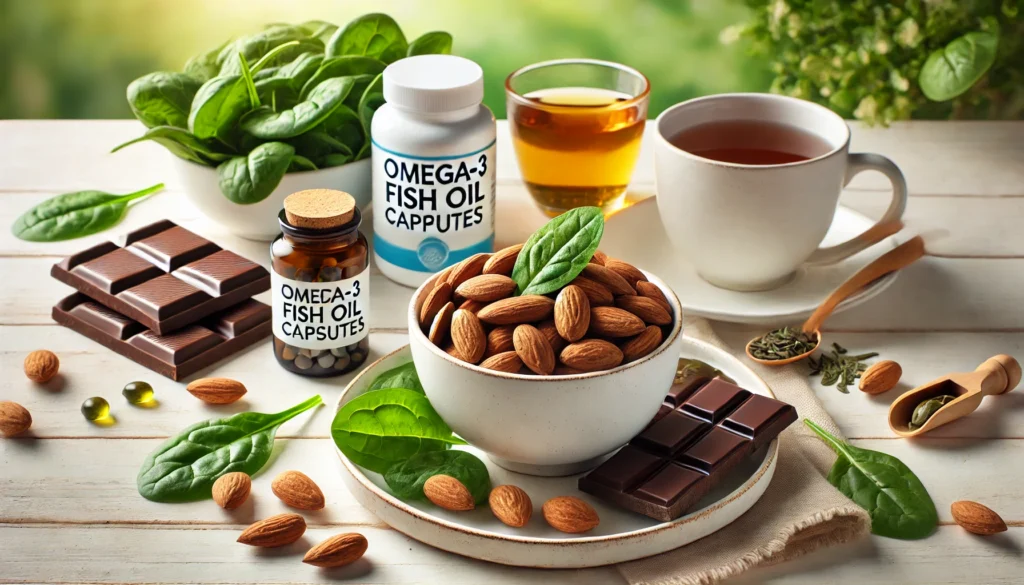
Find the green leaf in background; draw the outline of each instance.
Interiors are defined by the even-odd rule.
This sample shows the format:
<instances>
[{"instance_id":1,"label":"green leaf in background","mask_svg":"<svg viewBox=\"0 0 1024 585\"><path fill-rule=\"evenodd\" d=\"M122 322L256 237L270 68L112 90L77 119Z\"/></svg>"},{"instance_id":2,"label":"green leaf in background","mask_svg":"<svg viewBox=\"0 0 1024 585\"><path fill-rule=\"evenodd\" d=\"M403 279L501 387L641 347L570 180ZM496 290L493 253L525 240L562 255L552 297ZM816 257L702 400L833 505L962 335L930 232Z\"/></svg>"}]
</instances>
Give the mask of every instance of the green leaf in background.
<instances>
[{"instance_id":1,"label":"green leaf in background","mask_svg":"<svg viewBox=\"0 0 1024 585\"><path fill-rule=\"evenodd\" d=\"M424 390L419 379L414 363L412 361L384 372L375 378L368 389L369 391L381 389L396 388L402 388L416 391L421 394L425 394Z\"/></svg>"},{"instance_id":2,"label":"green leaf in background","mask_svg":"<svg viewBox=\"0 0 1024 585\"><path fill-rule=\"evenodd\" d=\"M363 15L352 21L343 29L336 32L327 43L325 53L327 57L346 55L359 55L377 58L389 64L405 56L408 45L400 26L388 15L380 13Z\"/></svg>"},{"instance_id":3,"label":"green leaf in background","mask_svg":"<svg viewBox=\"0 0 1024 585\"><path fill-rule=\"evenodd\" d=\"M327 119L318 128L346 146L348 153L353 154L361 148L365 138L363 128L358 115L354 110L346 105L342 105L335 109Z\"/></svg>"},{"instance_id":4,"label":"green leaf in background","mask_svg":"<svg viewBox=\"0 0 1024 585\"><path fill-rule=\"evenodd\" d=\"M339 449L353 462L371 471L383 474L392 465L406 460L422 452L447 450L453 445L461 445L466 443L452 434L451 430L436 412L424 395L409 389L392 388L366 392L346 403L338 412L332 424L332 436Z\"/></svg>"},{"instance_id":5,"label":"green leaf in background","mask_svg":"<svg viewBox=\"0 0 1024 585\"><path fill-rule=\"evenodd\" d=\"M364 91L359 103L357 112L362 125L365 137L371 136L371 129L372 119L377 109L385 103L383 92L383 75L379 74ZM371 142L367 139L367 143Z\"/></svg>"},{"instance_id":6,"label":"green leaf in background","mask_svg":"<svg viewBox=\"0 0 1024 585\"><path fill-rule=\"evenodd\" d=\"M300 27L306 32L308 36L319 39L326 45L327 42L334 34L337 31L338 27L332 23L321 20L312 20L301 23Z\"/></svg>"},{"instance_id":7,"label":"green leaf in background","mask_svg":"<svg viewBox=\"0 0 1024 585\"><path fill-rule=\"evenodd\" d=\"M377 59L360 56L340 56L342 57L325 58L317 70L303 85L300 96L306 96L318 85L323 81L330 78L369 74L374 75L382 73L387 64Z\"/></svg>"},{"instance_id":8,"label":"green leaf in background","mask_svg":"<svg viewBox=\"0 0 1024 585\"><path fill-rule=\"evenodd\" d=\"M376 79L376 75L370 74L363 74L361 75L354 75L349 77L353 82L352 89L344 103L349 108L354 111L358 109L358 106L366 90L372 83Z\"/></svg>"},{"instance_id":9,"label":"green leaf in background","mask_svg":"<svg viewBox=\"0 0 1024 585\"><path fill-rule=\"evenodd\" d=\"M173 72L155 72L143 76L133 81L127 88L127 99L134 115L148 127L161 126L175 126L183 128L187 126L191 103L202 82L191 75Z\"/></svg>"},{"instance_id":10,"label":"green leaf in background","mask_svg":"<svg viewBox=\"0 0 1024 585\"><path fill-rule=\"evenodd\" d=\"M290 167L295 151L291 145L281 142L269 142L257 146L245 156L234 157L220 164L217 169L221 192L231 201L240 204L252 204L263 200L271 194Z\"/></svg>"},{"instance_id":11,"label":"green leaf in background","mask_svg":"<svg viewBox=\"0 0 1024 585\"><path fill-rule=\"evenodd\" d=\"M144 135L116 146L111 152L116 152L126 147L139 142L151 140L162 145L174 154L185 160L209 166L213 163L221 162L230 158L235 155L219 151L224 146L198 139L186 129L172 126L157 126L148 129Z\"/></svg>"},{"instance_id":12,"label":"green leaf in background","mask_svg":"<svg viewBox=\"0 0 1024 585\"><path fill-rule=\"evenodd\" d=\"M486 501L491 489L491 483L486 466L480 459L468 452L456 450L422 452L405 461L392 465L383 475L388 486L396 496L402 499L424 499L423 485L432 476L441 474L453 477L467 487L478 505Z\"/></svg>"},{"instance_id":13,"label":"green leaf in background","mask_svg":"<svg viewBox=\"0 0 1024 585\"><path fill-rule=\"evenodd\" d=\"M559 289L579 275L594 254L603 235L604 219L602 209L595 207L579 207L566 212L551 220L532 235L527 241L517 259L511 276L518 286L519 294L535 294L544 295Z\"/></svg>"},{"instance_id":14,"label":"green leaf in background","mask_svg":"<svg viewBox=\"0 0 1024 585\"><path fill-rule=\"evenodd\" d=\"M226 42L218 47L207 52L192 57L187 60L184 66L184 72L198 80L202 83L218 75L220 69L220 65L217 60L219 53L225 48L228 43Z\"/></svg>"},{"instance_id":15,"label":"green leaf in background","mask_svg":"<svg viewBox=\"0 0 1024 585\"><path fill-rule=\"evenodd\" d=\"M944 47L931 53L921 69L918 79L922 92L932 101L944 101L952 99L968 91L989 69L995 61L999 42L999 36L992 32L970 32L954 40Z\"/></svg>"},{"instance_id":16,"label":"green leaf in background","mask_svg":"<svg viewBox=\"0 0 1024 585\"><path fill-rule=\"evenodd\" d=\"M407 52L408 57L427 54L450 54L452 49L453 41L452 35L446 32L440 31L432 31L424 34L411 42L408 47Z\"/></svg>"},{"instance_id":17,"label":"green leaf in background","mask_svg":"<svg viewBox=\"0 0 1024 585\"><path fill-rule=\"evenodd\" d=\"M828 481L870 514L872 521L872 533L882 536L900 539L920 539L928 536L936 529L938 518L934 504L922 483L912 471L898 459L888 454L855 447L837 439L812 421L805 419L805 423L839 455L828 476Z\"/></svg>"},{"instance_id":18,"label":"green leaf in background","mask_svg":"<svg viewBox=\"0 0 1024 585\"><path fill-rule=\"evenodd\" d=\"M322 403L319 395L277 414L266 414L254 412L243 412L230 417L207 420L193 425L165 441L144 460L136 481L139 493L148 500L172 503L202 500L211 497L213 483L222 475L232 472L243 472L251 476L257 473L270 459L277 429L281 424Z\"/></svg>"},{"instance_id":19,"label":"green leaf in background","mask_svg":"<svg viewBox=\"0 0 1024 585\"><path fill-rule=\"evenodd\" d=\"M354 83L350 76L325 80L321 83L302 101L293 108L276 112L271 109L257 109L245 116L241 122L242 129L255 136L266 139L279 139L290 138L306 132L323 122L346 99Z\"/></svg>"},{"instance_id":20,"label":"green leaf in background","mask_svg":"<svg viewBox=\"0 0 1024 585\"><path fill-rule=\"evenodd\" d=\"M123 218L129 202L139 199L158 191L165 186L161 183L133 193L119 195L96 191L83 191L59 195L43 202L18 217L12 226L12 233L21 240L36 242L51 242L79 238L97 233L114 226Z\"/></svg>"}]
</instances>

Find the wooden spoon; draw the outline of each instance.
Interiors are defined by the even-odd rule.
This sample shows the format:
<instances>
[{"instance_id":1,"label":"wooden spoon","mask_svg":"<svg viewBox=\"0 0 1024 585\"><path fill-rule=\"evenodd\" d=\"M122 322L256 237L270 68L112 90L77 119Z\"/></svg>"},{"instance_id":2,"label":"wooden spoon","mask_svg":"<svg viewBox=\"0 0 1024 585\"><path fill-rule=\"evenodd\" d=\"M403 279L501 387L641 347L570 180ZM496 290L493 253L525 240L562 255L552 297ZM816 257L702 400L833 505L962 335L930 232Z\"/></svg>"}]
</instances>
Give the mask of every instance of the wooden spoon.
<instances>
[{"instance_id":1,"label":"wooden spoon","mask_svg":"<svg viewBox=\"0 0 1024 585\"><path fill-rule=\"evenodd\" d=\"M1013 358L1005 354L1001 354L988 359L973 372L949 374L906 392L894 401L890 406L888 418L889 425L893 432L902 437L913 437L927 432L972 413L980 404L984 396L1002 394L1008 392L1017 386L1021 379L1021 365ZM910 430L909 423L914 411L919 404L931 398L945 394L957 396L956 399L941 407L918 429Z\"/></svg>"},{"instance_id":2,"label":"wooden spoon","mask_svg":"<svg viewBox=\"0 0 1024 585\"><path fill-rule=\"evenodd\" d=\"M822 341L820 327L842 301L879 278L910 265L924 255L924 242L920 236L916 236L883 255L864 267L832 292L818 307L802 326L801 329L804 333L811 334L818 340L818 344L811 350L800 355L780 360L766 360L754 357L751 352L751 345L761 337L752 339L746 346L746 353L751 360L767 366L780 366L793 363L808 357L821 346Z\"/></svg>"}]
</instances>

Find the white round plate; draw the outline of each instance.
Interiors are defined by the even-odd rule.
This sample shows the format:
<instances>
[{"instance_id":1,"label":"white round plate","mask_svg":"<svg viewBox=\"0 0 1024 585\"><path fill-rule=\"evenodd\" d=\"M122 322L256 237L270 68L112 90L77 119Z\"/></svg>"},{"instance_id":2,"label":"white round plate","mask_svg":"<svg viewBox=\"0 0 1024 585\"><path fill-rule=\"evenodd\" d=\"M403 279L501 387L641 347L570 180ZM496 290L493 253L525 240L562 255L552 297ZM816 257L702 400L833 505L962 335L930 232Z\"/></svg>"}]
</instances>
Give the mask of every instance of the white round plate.
<instances>
[{"instance_id":1,"label":"white round plate","mask_svg":"<svg viewBox=\"0 0 1024 585\"><path fill-rule=\"evenodd\" d=\"M613 215L607 220L600 248L605 253L620 258L661 277L676 292L685 313L722 321L764 325L781 325L804 321L832 291L867 264L898 245L897 237L891 237L856 255L832 265L801 268L791 281L774 290L755 292L738 292L719 288L701 279L686 259L672 248L659 217L655 197L650 197ZM872 225L873 221L850 209L840 206L823 242L825 246L836 244L861 233ZM839 305L835 312L846 310L873 298L893 283L898 275L894 272L877 280Z\"/></svg>"},{"instance_id":2,"label":"white round plate","mask_svg":"<svg viewBox=\"0 0 1024 585\"><path fill-rule=\"evenodd\" d=\"M341 463L343 479L357 501L395 529L426 544L468 557L509 565L544 568L577 568L607 565L655 555L685 545L723 528L751 508L764 493L773 475L777 461L778 441L773 441L734 471L698 504L698 509L674 521L665 523L613 507L577 489L578 476L552 478L525 475L501 469L474 447L459 447L475 454L487 465L493 485L512 484L523 488L533 500L534 514L527 526L517 529L500 524L485 504L470 512L448 512L425 501L403 501L391 495L382 476L355 465L336 448ZM589 501L599 513L600 525L590 532L580 535L563 534L548 526L541 515L541 506L547 499L561 495L574 495ZM760 378L731 355L700 341L683 338L682 355L709 363L753 393L771 396L771 391ZM409 347L405 346L373 363L351 382L339 398L336 411L353 398L363 393L379 373L412 360Z\"/></svg>"}]
</instances>

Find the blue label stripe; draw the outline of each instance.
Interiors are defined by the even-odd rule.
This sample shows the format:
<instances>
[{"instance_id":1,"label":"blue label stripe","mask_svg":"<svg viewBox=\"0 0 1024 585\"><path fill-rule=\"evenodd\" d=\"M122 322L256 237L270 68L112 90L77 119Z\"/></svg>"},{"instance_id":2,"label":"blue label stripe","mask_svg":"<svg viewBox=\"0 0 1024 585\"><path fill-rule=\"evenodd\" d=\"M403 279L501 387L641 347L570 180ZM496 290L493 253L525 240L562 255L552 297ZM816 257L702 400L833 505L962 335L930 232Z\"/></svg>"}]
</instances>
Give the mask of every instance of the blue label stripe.
<instances>
[{"instance_id":1,"label":"blue label stripe","mask_svg":"<svg viewBox=\"0 0 1024 585\"><path fill-rule=\"evenodd\" d=\"M449 156L420 156L403 153L395 151L385 148L378 144L375 140L371 139L373 146L387 153L409 159L420 160L432 160L436 161L443 160L450 160L468 157L486 151L496 144L496 139L492 140L489 144L477 150L464 154Z\"/></svg>"},{"instance_id":2,"label":"blue label stripe","mask_svg":"<svg viewBox=\"0 0 1024 585\"><path fill-rule=\"evenodd\" d=\"M494 251L494 239L493 235L477 243L465 248L450 251L443 267L435 269L426 267L422 262L416 250L405 249L389 242L375 232L373 242L374 251L380 258L396 266L413 271L433 273L478 253L489 253Z\"/></svg>"}]
</instances>

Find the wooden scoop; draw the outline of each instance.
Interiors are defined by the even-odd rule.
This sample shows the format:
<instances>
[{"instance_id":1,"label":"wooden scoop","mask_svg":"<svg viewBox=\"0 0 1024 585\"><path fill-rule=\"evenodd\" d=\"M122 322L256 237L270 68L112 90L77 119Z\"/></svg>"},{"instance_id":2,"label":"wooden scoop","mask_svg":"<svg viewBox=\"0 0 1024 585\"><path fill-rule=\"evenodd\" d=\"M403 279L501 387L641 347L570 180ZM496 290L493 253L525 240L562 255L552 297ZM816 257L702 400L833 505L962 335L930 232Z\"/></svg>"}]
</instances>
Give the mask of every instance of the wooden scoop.
<instances>
[{"instance_id":1,"label":"wooden scoop","mask_svg":"<svg viewBox=\"0 0 1024 585\"><path fill-rule=\"evenodd\" d=\"M906 392L892 403L889 410L888 423L893 432L902 437L913 437L932 430L969 414L977 409L984 396L1002 394L1008 392L1017 386L1021 379L1021 365L1013 358L1005 354L1001 354L988 359L973 372L949 374ZM914 411L919 404L931 398L946 394L958 397L937 410L919 429L911 430L908 426Z\"/></svg>"},{"instance_id":2,"label":"wooden scoop","mask_svg":"<svg viewBox=\"0 0 1024 585\"><path fill-rule=\"evenodd\" d=\"M780 366L793 363L808 357L821 346L822 340L820 327L842 301L879 278L910 265L924 255L924 242L920 236L916 236L883 255L864 267L832 292L818 307L802 326L802 332L815 335L818 342L817 346L804 354L781 360L765 360L754 357L751 353L750 345L761 338L752 339L746 346L746 353L751 360L767 366Z\"/></svg>"}]
</instances>

